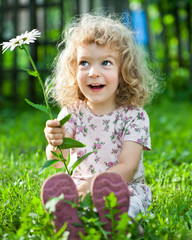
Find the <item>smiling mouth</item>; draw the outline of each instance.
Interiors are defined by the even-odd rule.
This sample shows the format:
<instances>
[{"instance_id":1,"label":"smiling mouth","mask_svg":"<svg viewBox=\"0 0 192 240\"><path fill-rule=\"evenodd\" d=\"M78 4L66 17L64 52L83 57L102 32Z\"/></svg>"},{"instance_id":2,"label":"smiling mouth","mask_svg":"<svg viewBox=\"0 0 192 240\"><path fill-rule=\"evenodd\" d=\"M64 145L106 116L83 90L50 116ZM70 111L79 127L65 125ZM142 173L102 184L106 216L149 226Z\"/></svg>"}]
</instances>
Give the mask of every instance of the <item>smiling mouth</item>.
<instances>
[{"instance_id":1,"label":"smiling mouth","mask_svg":"<svg viewBox=\"0 0 192 240\"><path fill-rule=\"evenodd\" d=\"M92 89L97 90L101 89L106 85L100 84L89 84L91 85L87 85Z\"/></svg>"}]
</instances>

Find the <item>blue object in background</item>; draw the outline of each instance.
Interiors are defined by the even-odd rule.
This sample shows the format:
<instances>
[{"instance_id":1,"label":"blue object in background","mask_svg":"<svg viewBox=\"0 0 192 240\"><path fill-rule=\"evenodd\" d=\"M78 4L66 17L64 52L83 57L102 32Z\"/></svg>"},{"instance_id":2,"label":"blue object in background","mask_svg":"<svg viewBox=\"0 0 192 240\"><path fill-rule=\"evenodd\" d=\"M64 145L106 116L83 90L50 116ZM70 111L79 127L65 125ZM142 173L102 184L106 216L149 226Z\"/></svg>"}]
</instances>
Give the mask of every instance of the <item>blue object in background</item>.
<instances>
[{"instance_id":1,"label":"blue object in background","mask_svg":"<svg viewBox=\"0 0 192 240\"><path fill-rule=\"evenodd\" d=\"M144 10L140 9L132 11L131 12L132 27L135 33L135 39L138 44L142 45L147 46L148 42L147 25L146 15ZM127 11L123 12L123 22L125 26L129 27L130 24L129 23L128 13L126 12Z\"/></svg>"}]
</instances>

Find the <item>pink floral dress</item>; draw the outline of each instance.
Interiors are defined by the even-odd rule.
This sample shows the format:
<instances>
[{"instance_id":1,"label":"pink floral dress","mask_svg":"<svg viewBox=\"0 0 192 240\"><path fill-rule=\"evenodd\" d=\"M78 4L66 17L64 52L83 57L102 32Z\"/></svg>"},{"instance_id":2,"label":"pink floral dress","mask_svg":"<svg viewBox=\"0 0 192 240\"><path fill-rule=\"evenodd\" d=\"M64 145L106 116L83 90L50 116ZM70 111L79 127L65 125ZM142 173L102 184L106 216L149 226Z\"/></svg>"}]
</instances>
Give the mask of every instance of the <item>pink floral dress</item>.
<instances>
[{"instance_id":1,"label":"pink floral dress","mask_svg":"<svg viewBox=\"0 0 192 240\"><path fill-rule=\"evenodd\" d=\"M69 113L71 113L71 118L65 125L66 131L77 140L85 144L86 147L79 149L75 149L73 152L73 157L72 161L76 161L78 157L80 157L89 152L96 150L96 152L92 154L79 165L74 172L73 177L77 185L78 184L97 173L105 172L107 169L118 164L118 159L121 151L122 145L124 141L133 141L143 145L144 150L151 150L151 143L149 129L149 119L147 113L141 108L125 107L121 107L111 113L104 115L96 115L89 109L85 103L79 102L72 108L63 108L59 114L57 119L61 119ZM143 160L143 156L142 156L137 170L131 182L128 182L128 187L133 193L132 199L136 202L140 212L145 212L147 207L149 207L151 202L151 192L149 187L145 183Z\"/></svg>"}]
</instances>

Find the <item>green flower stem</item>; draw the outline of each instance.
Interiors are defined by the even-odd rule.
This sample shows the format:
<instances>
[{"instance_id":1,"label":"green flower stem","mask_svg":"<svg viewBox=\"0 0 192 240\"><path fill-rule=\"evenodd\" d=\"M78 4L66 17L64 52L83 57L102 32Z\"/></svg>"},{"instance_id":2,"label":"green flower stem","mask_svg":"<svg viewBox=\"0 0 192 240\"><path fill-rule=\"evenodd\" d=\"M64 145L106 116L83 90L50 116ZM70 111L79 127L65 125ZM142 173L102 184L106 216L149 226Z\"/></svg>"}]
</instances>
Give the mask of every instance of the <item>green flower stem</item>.
<instances>
[{"instance_id":1,"label":"green flower stem","mask_svg":"<svg viewBox=\"0 0 192 240\"><path fill-rule=\"evenodd\" d=\"M38 75L37 77L42 88L43 93L47 109L48 109L50 118L53 119L53 115L52 113L49 105L48 102L45 91L44 85L42 80L40 76L33 60L29 52L23 43L22 47L25 51L33 67L33 68Z\"/></svg>"},{"instance_id":2,"label":"green flower stem","mask_svg":"<svg viewBox=\"0 0 192 240\"><path fill-rule=\"evenodd\" d=\"M68 174L71 175L66 164L66 160L64 158L62 152L62 148L61 150L60 146L58 146L59 149L62 157L61 158L60 160L64 163L65 168Z\"/></svg>"},{"instance_id":3,"label":"green flower stem","mask_svg":"<svg viewBox=\"0 0 192 240\"><path fill-rule=\"evenodd\" d=\"M29 52L23 43L22 48L23 49L24 49L32 65L35 72L38 73L37 77L41 86L43 93L47 109L48 109L49 113L50 119L53 119L53 115L50 108L46 95L44 85L42 80L39 74L35 64ZM70 173L65 162L65 159L63 157L62 150L60 146L58 146L58 148L61 154L61 158L60 159L64 164L66 170L69 175L70 175Z\"/></svg>"}]
</instances>

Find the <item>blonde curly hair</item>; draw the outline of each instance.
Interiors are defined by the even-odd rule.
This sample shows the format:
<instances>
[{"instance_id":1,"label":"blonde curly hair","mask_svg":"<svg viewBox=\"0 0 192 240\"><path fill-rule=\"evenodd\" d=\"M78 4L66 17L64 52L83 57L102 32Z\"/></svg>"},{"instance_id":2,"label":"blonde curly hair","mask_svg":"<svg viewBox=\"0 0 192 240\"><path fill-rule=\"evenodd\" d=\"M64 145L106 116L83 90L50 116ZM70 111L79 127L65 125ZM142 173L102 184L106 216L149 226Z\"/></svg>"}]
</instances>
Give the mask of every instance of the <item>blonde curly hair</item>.
<instances>
[{"instance_id":1,"label":"blonde curly hair","mask_svg":"<svg viewBox=\"0 0 192 240\"><path fill-rule=\"evenodd\" d=\"M76 78L77 64L77 48L82 44L86 44L95 43L102 47L108 46L113 50L118 51L120 56L120 77L119 86L116 92L116 106L142 106L150 101L154 92L155 87L157 86L156 81L146 62L144 52L134 41L134 32L129 28L123 25L120 19L116 19L113 14L107 16L95 14L84 14L79 18L72 19L72 23L69 23L64 32L64 36L62 42L59 44L64 45L64 47L56 59L52 77L53 83L49 91L51 93L51 97L57 101L62 107L66 105L71 105L78 100L86 100L85 96L81 92L77 84Z\"/></svg>"}]
</instances>

